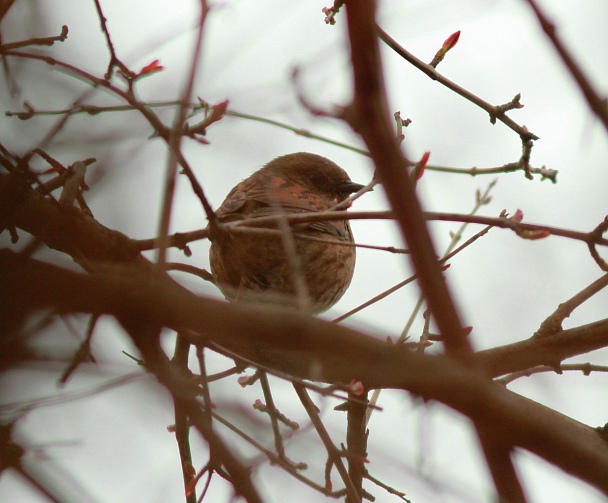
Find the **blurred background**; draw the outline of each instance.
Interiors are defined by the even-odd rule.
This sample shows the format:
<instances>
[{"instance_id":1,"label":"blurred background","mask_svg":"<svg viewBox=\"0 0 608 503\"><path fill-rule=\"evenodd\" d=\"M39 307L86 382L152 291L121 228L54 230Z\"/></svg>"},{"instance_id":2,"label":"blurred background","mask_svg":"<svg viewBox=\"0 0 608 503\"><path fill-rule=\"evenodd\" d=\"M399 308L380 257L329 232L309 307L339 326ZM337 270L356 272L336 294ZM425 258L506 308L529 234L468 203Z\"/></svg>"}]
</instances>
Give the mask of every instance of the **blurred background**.
<instances>
[{"instance_id":1,"label":"blurred background","mask_svg":"<svg viewBox=\"0 0 608 503\"><path fill-rule=\"evenodd\" d=\"M450 33L461 30L459 43L438 67L438 71L491 104L507 103L519 92L525 108L508 114L540 137L532 151L531 166L558 170L557 181L525 178L523 172L475 176L427 171L417 186L425 211L469 213L475 205L475 194L498 180L480 214L495 217L522 209L525 221L589 232L607 216L608 154L606 135L525 3L517 0L383 1L379 4L378 24L406 49L428 63ZM0 414L4 424L19 417L12 434L29 450L24 458L29 470L59 487L69 502L184 502L180 465L174 437L166 428L175 420L169 395L123 353L138 354L115 321L101 318L92 344L97 364L82 365L65 387L56 384L87 329L88 317L53 318L35 337L35 347L43 357L0 376ZM194 94L211 105L229 99L229 110L267 121L229 115L208 129L207 145L185 140L182 148L213 206L218 207L231 187L276 156L297 151L316 152L340 164L356 182L367 183L374 173L370 159L354 150L301 135L267 122L272 120L361 150L365 146L341 120L313 116L299 102L292 71L299 68L299 89L314 106L330 111L350 102L351 80L345 17L340 13L334 26L324 24L323 2L239 1L214 2L206 21L202 54L198 62ZM510 231L495 229L451 260L447 278L475 349L480 350L527 339L556 307L602 275L583 243L556 237L535 241L523 240ZM135 239L156 237L168 149L137 111L110 111L94 115L73 114L58 133L49 135L64 115L36 115L28 121L1 114L1 143L18 156L38 146L65 165L91 157L98 159L88 170L86 200L98 221ZM384 391L369 425L369 470L375 477L402 491L413 502L490 502L494 490L470 422L438 403L424 403L402 391ZM422 74L383 44L382 53L391 108L410 120L402 147L412 160L430 151L429 165L484 169L520 160L521 139L500 122L493 126L485 112ZM117 56L135 72L159 58L163 70L138 81L135 92L170 126L177 107L166 105L180 98L191 67L198 19L198 2L181 0L174 2L101 0ZM20 49L55 57L102 79L110 58L93 2L74 0L16 0L1 24L3 43L60 34L62 24L70 27L67 41L50 46ZM37 111L70 110L76 101L101 107L124 106L115 95L40 61L6 58L0 93L3 112L22 112L25 100ZM608 86L606 67L608 4L602 0L546 0L538 2L555 22L560 35L603 96ZM608 421L605 393L608 375L567 372L536 375L513 382L509 388L593 427ZM351 290L323 318L333 320L411 275L407 256L360 248ZM515 456L522 482L531 502L606 501L597 491L523 451ZM289 457L308 463L307 475L323 484L325 453L289 383L272 380L278 408L303 427L286 443ZM266 417L250 407L261 394L258 387L241 388L234 377L213 384L212 395L218 411L272 449L272 433ZM383 339L400 336L419 296L414 283L347 319L345 323ZM268 463L254 448L222 431L246 460L257 460L256 482L267 501L318 502L324 497ZM185 177L179 177L171 232L186 232L206 227L206 218ZM405 246L393 222L370 220L351 223L357 242L382 246ZM47 501L10 470L0 478L0 502ZM608 293L602 292L577 309L565 323L567 329L607 317ZM335 443L344 438L345 414L333 410L337 400L315 397ZM208 241L191 243L192 257L172 249L169 259L208 269ZM443 253L460 224L431 222L438 252ZM354 212L388 209L381 187L354 203ZM194 292L221 298L216 288L194 277L177 272L173 276ZM214 476L207 501L232 501L231 486ZM68 256L43 249L35 257L79 270ZM194 458L201 468L208 459L205 442L193 440ZM574 361L608 364L607 350L577 357ZM210 373L228 368L232 362L218 356L207 362ZM368 484L378 503L398 498ZM417 342L424 321L420 313L408 335ZM461 242L482 228L469 225ZM30 237L22 233L15 250L27 245ZM9 235L1 234L0 246L11 246ZM49 167L37 157L33 164L41 170ZM170 352L174 335L166 333L165 341Z\"/></svg>"}]
</instances>

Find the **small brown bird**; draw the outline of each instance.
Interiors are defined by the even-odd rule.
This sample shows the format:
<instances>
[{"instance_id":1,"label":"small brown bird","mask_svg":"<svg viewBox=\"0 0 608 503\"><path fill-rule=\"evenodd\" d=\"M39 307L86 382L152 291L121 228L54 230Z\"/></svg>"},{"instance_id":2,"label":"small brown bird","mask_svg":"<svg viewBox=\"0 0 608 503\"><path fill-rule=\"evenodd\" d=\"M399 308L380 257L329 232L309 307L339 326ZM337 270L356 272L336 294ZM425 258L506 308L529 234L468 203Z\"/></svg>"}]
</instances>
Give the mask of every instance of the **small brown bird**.
<instances>
[{"instance_id":1,"label":"small brown bird","mask_svg":"<svg viewBox=\"0 0 608 503\"><path fill-rule=\"evenodd\" d=\"M226 298L232 301L272 302L282 305L303 307L313 314L325 311L335 304L344 294L352 279L356 255L353 237L348 221L329 221L295 225L290 232L284 221L264 224L264 233L251 233L246 229L236 232L220 228L211 232L210 264L214 279ZM216 213L220 223L284 214L324 212L364 186L351 181L346 172L332 161L315 154L301 152L282 156L273 160L232 189ZM275 229L275 233L269 233L268 229Z\"/></svg>"}]
</instances>

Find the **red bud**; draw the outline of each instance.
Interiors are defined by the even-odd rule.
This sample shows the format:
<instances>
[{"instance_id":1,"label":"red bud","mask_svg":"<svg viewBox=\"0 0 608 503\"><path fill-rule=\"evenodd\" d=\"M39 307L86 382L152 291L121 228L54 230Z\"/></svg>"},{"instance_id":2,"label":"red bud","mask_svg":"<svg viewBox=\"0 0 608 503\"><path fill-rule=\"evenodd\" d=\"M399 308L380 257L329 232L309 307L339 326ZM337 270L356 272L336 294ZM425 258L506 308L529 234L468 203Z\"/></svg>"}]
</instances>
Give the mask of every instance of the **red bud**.
<instances>
[{"instance_id":1,"label":"red bud","mask_svg":"<svg viewBox=\"0 0 608 503\"><path fill-rule=\"evenodd\" d=\"M156 59L151 63L142 68L142 69L137 75L138 77L141 76L149 74L163 70L164 68L163 66L159 64L159 59Z\"/></svg>"},{"instance_id":2,"label":"red bud","mask_svg":"<svg viewBox=\"0 0 608 503\"><path fill-rule=\"evenodd\" d=\"M441 48L438 50L430 64L430 66L435 67L441 62L449 50L451 50L457 43L459 39L461 31L459 30L448 37L444 42Z\"/></svg>"},{"instance_id":3,"label":"red bud","mask_svg":"<svg viewBox=\"0 0 608 503\"><path fill-rule=\"evenodd\" d=\"M430 152L426 151L423 155L420 160L415 166L413 175L415 180L418 180L423 176L425 168L430 156Z\"/></svg>"},{"instance_id":4,"label":"red bud","mask_svg":"<svg viewBox=\"0 0 608 503\"><path fill-rule=\"evenodd\" d=\"M454 47L457 43L459 39L461 31L459 30L448 37L444 42L442 46L441 50L444 51L444 55L446 53Z\"/></svg>"},{"instance_id":5,"label":"red bud","mask_svg":"<svg viewBox=\"0 0 608 503\"><path fill-rule=\"evenodd\" d=\"M229 101L225 100L217 104L212 107L212 112L210 116L210 122L214 122L219 120L225 115Z\"/></svg>"}]
</instances>

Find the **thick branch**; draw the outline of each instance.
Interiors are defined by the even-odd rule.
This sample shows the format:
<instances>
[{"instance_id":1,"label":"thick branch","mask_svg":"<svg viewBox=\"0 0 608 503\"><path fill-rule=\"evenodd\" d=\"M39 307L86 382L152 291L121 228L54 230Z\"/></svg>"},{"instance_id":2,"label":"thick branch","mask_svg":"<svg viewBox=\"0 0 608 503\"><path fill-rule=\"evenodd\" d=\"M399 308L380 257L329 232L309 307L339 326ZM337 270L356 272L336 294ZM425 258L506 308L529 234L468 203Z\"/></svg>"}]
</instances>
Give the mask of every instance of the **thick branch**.
<instances>
[{"instance_id":1,"label":"thick branch","mask_svg":"<svg viewBox=\"0 0 608 503\"><path fill-rule=\"evenodd\" d=\"M147 262L140 254L135 242L120 232L107 228L75 207L58 204L55 200L43 196L29 187L21 175L0 173L0 225L10 225L22 229L31 234L51 248L68 254L86 270L91 270L92 263L101 263L122 264L126 263L143 265Z\"/></svg>"},{"instance_id":2,"label":"thick branch","mask_svg":"<svg viewBox=\"0 0 608 503\"><path fill-rule=\"evenodd\" d=\"M477 352L475 356L487 376L496 377L509 373L527 369L539 365L547 365L558 369L561 361L568 358L593 351L601 348L608 347L608 318L599 321L575 328L564 330L547 337L535 337L508 345Z\"/></svg>"},{"instance_id":3,"label":"thick branch","mask_svg":"<svg viewBox=\"0 0 608 503\"><path fill-rule=\"evenodd\" d=\"M411 252L411 256L420 284L448 351L461 359L468 359L473 351L463 333L461 323L445 282L410 175L406 168L408 164L400 150L399 144L394 136L383 81L375 20L375 1L357 1L346 4L355 92L353 102L345 111L345 118L365 142L376 167L378 177L382 183L395 217Z\"/></svg>"},{"instance_id":4,"label":"thick branch","mask_svg":"<svg viewBox=\"0 0 608 503\"><path fill-rule=\"evenodd\" d=\"M112 314L120 319L145 319L152 325L213 335L213 340L237 351L252 354L290 356L301 365L306 362L301 375L318 380L348 382L353 376L372 388L377 386L404 389L428 399L438 400L470 418L480 427L489 430L498 443L524 448L608 493L608 448L598 434L589 428L545 407L510 392L446 357L414 353L387 344L364 334L296 313L274 308L233 304L197 297L165 278L136 275L85 275L67 271L4 251L0 255L0 325L20 308L58 308L63 311L80 311ZM204 344L208 337L191 335L191 343Z\"/></svg>"}]
</instances>

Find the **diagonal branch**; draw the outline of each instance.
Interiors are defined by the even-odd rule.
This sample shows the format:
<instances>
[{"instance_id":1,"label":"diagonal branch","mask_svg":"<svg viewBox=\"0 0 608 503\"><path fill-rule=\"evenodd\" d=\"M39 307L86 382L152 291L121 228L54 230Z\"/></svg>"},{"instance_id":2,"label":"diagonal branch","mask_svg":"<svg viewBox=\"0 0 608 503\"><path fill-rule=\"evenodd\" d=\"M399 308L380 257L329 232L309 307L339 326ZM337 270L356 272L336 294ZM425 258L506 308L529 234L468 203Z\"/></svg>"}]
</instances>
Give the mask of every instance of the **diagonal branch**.
<instances>
[{"instance_id":1,"label":"diagonal branch","mask_svg":"<svg viewBox=\"0 0 608 503\"><path fill-rule=\"evenodd\" d=\"M426 399L440 401L471 419L475 424L492 432L494 439L501 444L524 448L608 494L608 449L605 442L596 431L553 410L510 392L503 387L480 377L479 372L466 368L449 357L416 353L390 345L354 330L277 308L231 304L195 296L169 280L147 275L88 275L71 272L5 251L0 253L0 326L11 327L6 321L27 310L52 307L64 311L108 313L121 319L131 317L145 320L153 326L165 326L175 330L189 330L190 343L205 345L210 336L198 336L193 333L213 334L213 340L238 352L257 356L254 348L263 348L266 355L272 350L295 359L303 366L301 376L332 382L349 382L354 376L371 389L379 386L407 390ZM182 404L191 418L203 420L198 403L185 400ZM541 341L558 339L561 333ZM3 337L8 342L9 332L4 332Z\"/></svg>"},{"instance_id":2,"label":"diagonal branch","mask_svg":"<svg viewBox=\"0 0 608 503\"><path fill-rule=\"evenodd\" d=\"M489 103L447 78L430 65L425 63L398 44L394 39L378 26L377 28L378 34L381 39L385 44L411 64L420 70L432 79L440 83L449 89L486 111L490 116L491 120L499 120L518 134L524 143L529 140L536 140L538 137L516 122L504 113L500 113L500 108Z\"/></svg>"},{"instance_id":3,"label":"diagonal branch","mask_svg":"<svg viewBox=\"0 0 608 503\"><path fill-rule=\"evenodd\" d=\"M462 330L462 325L444 279L414 188L413 183L406 168L410 163L404 157L394 136L384 87L375 22L375 2L369 1L347 3L347 15L355 93L353 101L344 111L344 117L365 142L376 167L379 179L382 183L396 219L411 252L412 261L419 278L419 282L441 333L444 337L447 351L460 359L469 359L472 349Z\"/></svg>"}]
</instances>

